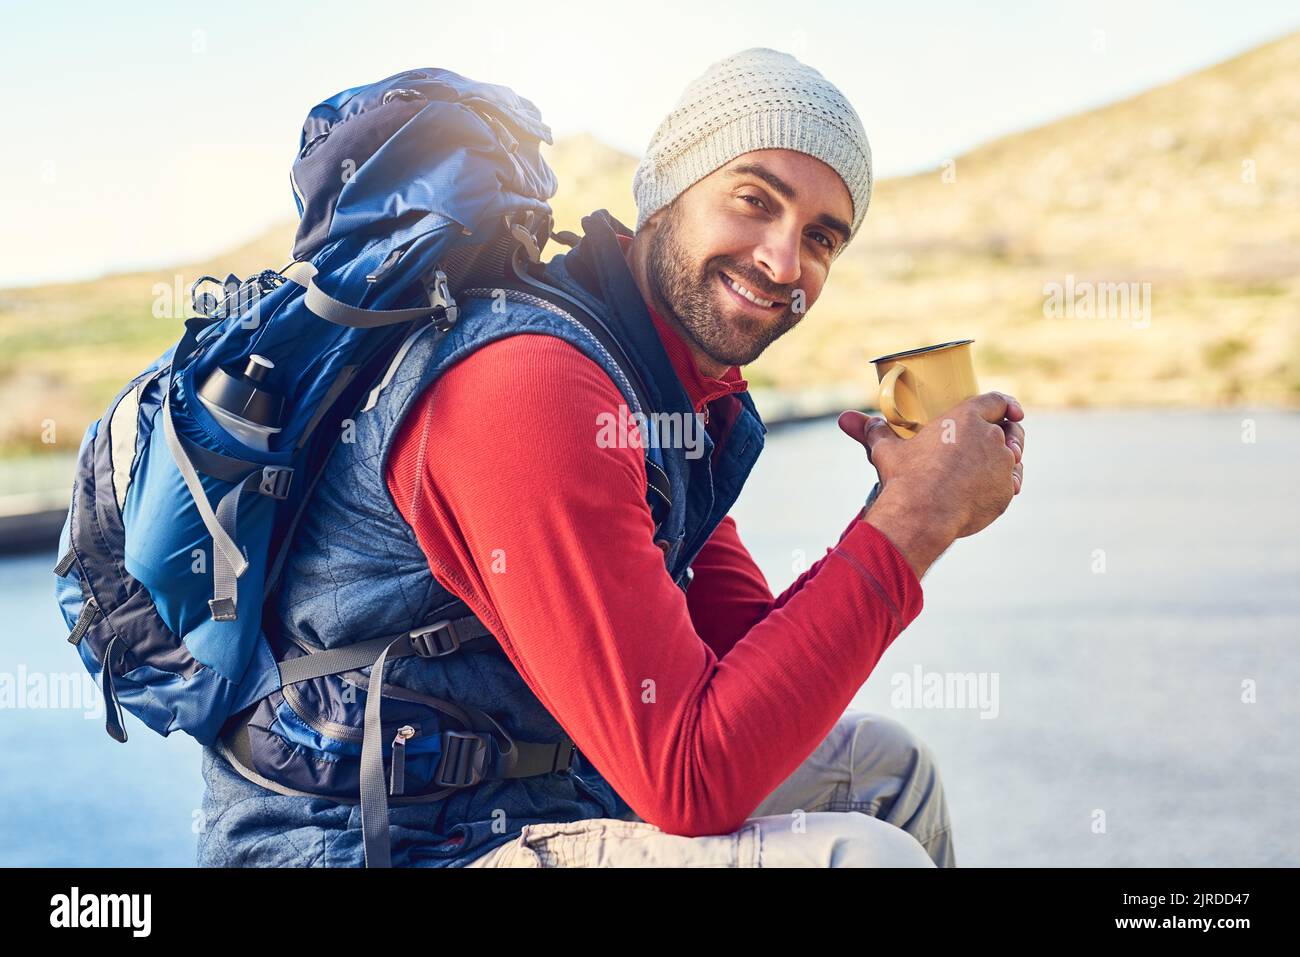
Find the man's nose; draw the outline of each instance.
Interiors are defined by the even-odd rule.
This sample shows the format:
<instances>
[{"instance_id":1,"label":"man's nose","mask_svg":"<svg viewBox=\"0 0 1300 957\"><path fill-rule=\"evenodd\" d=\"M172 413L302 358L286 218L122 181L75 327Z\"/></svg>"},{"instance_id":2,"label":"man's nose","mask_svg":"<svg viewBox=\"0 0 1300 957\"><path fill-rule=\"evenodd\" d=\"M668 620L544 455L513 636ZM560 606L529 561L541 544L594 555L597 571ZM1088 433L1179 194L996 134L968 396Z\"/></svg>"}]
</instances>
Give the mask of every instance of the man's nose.
<instances>
[{"instance_id":1,"label":"man's nose","mask_svg":"<svg viewBox=\"0 0 1300 957\"><path fill-rule=\"evenodd\" d=\"M765 232L762 241L756 249L754 255L755 263L763 272L766 279L776 287L788 286L796 282L801 275L799 240L798 234L785 229L773 228Z\"/></svg>"}]
</instances>

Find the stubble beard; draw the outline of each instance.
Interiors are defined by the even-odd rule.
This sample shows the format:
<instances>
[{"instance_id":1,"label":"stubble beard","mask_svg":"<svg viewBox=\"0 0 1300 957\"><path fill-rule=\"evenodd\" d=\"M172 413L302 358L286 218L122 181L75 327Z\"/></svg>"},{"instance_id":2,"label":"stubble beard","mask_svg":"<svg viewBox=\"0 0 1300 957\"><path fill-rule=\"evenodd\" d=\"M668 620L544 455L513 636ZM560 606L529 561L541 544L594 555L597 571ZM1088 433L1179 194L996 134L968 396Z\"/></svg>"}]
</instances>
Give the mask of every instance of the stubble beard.
<instances>
[{"instance_id":1,"label":"stubble beard","mask_svg":"<svg viewBox=\"0 0 1300 957\"><path fill-rule=\"evenodd\" d=\"M719 269L743 283L745 275L725 262L705 263L702 273L696 273L691 265L695 260L683 242L678 225L677 207L673 205L666 210L663 220L651 237L647 258L647 274L653 296L699 348L714 361L727 366L744 366L757 359L771 343L791 329L803 317L794 315L789 304L779 314L764 322L738 310L729 310L725 315L719 312L719 297L726 292L717 289Z\"/></svg>"}]
</instances>

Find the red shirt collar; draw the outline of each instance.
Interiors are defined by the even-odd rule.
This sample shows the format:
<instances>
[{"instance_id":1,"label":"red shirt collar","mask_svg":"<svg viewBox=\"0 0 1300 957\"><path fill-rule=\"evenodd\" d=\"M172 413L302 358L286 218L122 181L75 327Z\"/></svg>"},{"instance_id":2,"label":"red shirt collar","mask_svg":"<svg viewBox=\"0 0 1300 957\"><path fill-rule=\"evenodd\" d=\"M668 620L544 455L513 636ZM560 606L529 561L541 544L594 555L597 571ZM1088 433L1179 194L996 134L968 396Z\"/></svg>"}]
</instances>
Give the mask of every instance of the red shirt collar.
<instances>
[{"instance_id":1,"label":"red shirt collar","mask_svg":"<svg viewBox=\"0 0 1300 957\"><path fill-rule=\"evenodd\" d=\"M707 376L700 371L687 345L676 331L646 301L646 307L677 375L689 397L695 410L700 412L710 402L722 396L745 391L749 384L741 375L739 367L733 365L720 377ZM618 233L617 237L626 257L633 238Z\"/></svg>"}]
</instances>

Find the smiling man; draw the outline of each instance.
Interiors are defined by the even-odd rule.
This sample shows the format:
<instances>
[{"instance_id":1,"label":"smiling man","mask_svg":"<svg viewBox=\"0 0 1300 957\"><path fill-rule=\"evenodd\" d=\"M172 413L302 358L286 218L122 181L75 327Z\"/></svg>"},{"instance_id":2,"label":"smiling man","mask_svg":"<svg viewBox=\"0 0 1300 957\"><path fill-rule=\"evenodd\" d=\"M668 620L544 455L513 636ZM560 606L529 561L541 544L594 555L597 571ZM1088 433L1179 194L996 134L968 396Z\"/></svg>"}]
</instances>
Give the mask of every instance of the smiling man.
<instances>
[{"instance_id":1,"label":"smiling man","mask_svg":"<svg viewBox=\"0 0 1300 957\"><path fill-rule=\"evenodd\" d=\"M702 372L720 377L729 366L745 366L798 323L821 292L832 263L852 236L852 198L838 174L821 160L786 148L751 151L712 173L674 200L650 225L642 225L632 244L632 266L651 306L668 318L694 349Z\"/></svg>"},{"instance_id":2,"label":"smiling man","mask_svg":"<svg viewBox=\"0 0 1300 957\"><path fill-rule=\"evenodd\" d=\"M278 612L283 628L326 647L385 629L467 617L495 640L471 653L401 658L387 675L394 685L483 710L502 734L564 752L564 762L487 759L485 777L438 801L390 808L393 863L423 866L951 866L956 862L942 786L929 750L896 720L846 709L887 648L922 610L921 576L948 544L993 522L1020 488L1023 411L1009 397L986 393L952 409L958 443L927 426L906 442L863 413L844 412L839 427L868 450L883 488L869 508L856 508L832 549L775 597L728 515L763 446L765 430L739 369L806 318L867 212L872 180L870 150L856 112L822 74L778 51L752 48L711 65L657 130L633 181L639 216L635 235L603 209L584 218L581 242L544 266L547 279L602 317L645 385L655 413L699 418L705 429L702 456L669 441L661 450L669 507L657 521L644 448L598 441L598 423L631 401L631 390L613 357L580 326L533 302L501 314L484 300L468 300L446 340L421 340L406 353L353 444L338 448L286 565ZM201 863L361 864L362 843L356 810L259 788L209 750ZM796 496L799 476L782 477Z\"/></svg>"}]
</instances>

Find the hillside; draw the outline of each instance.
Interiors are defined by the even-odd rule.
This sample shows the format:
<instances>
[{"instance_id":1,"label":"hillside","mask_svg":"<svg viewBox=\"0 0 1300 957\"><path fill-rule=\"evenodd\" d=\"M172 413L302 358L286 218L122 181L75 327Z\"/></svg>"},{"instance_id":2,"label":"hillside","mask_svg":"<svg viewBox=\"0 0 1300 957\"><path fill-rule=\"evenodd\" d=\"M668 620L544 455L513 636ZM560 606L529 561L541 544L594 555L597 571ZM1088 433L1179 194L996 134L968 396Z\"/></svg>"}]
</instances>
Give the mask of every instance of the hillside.
<instances>
[{"instance_id":1,"label":"hillside","mask_svg":"<svg viewBox=\"0 0 1300 957\"><path fill-rule=\"evenodd\" d=\"M872 356L931 342L972 337L982 385L1012 390L1030 406L1087 405L1300 404L1300 33L1128 100L989 143L930 173L878 182L867 219L805 323L745 371L752 384L791 390L832 387L870 390ZM162 287L184 290L198 274L242 274L287 263L293 225L287 223L212 261L72 283L0 291L0 453L41 448L42 423L51 419L78 437L120 385L177 337L182 312L162 299L162 316L152 315ZM630 186L636 159L584 136L563 140L545 152L562 185L553 203L559 227L578 231L581 215L604 206L631 226L636 218ZM1150 312L1141 316L1051 317L1045 313L1046 290L1054 283L1075 290L1133 283L1134 302L1149 296ZM888 145L887 131L874 132L877 155Z\"/></svg>"}]
</instances>

